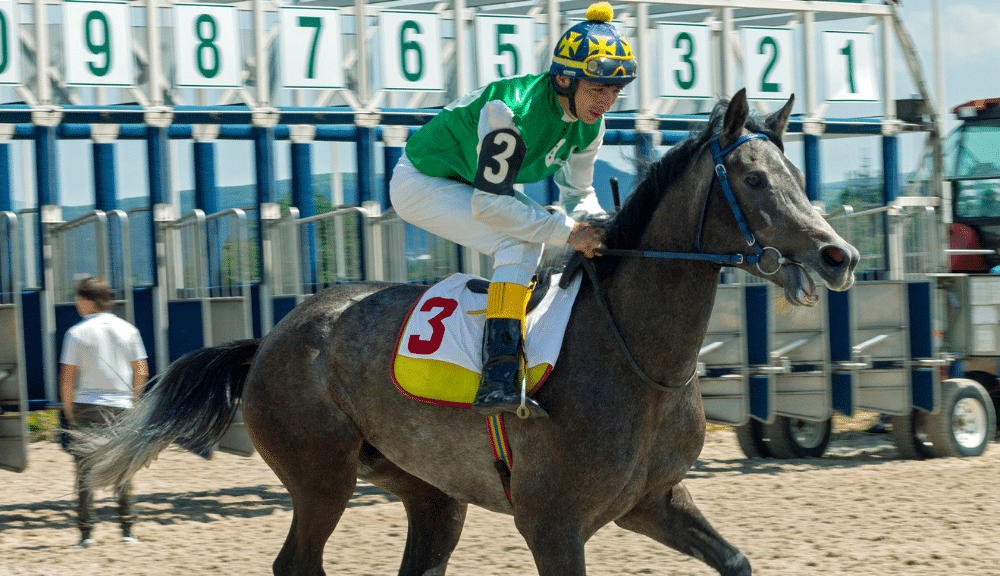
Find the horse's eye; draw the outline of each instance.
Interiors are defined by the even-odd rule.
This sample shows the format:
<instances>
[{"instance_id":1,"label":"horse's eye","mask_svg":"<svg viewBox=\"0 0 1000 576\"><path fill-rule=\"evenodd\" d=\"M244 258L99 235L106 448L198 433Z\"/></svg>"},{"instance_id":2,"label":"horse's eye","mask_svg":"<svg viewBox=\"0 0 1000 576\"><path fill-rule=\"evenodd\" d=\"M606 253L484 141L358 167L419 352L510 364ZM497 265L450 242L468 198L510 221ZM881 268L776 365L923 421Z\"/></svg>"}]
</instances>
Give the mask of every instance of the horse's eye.
<instances>
[{"instance_id":1,"label":"horse's eye","mask_svg":"<svg viewBox=\"0 0 1000 576\"><path fill-rule=\"evenodd\" d=\"M755 188L761 188L766 186L767 182L766 177L761 173L757 171L753 171L748 174L745 179L745 183L750 187Z\"/></svg>"}]
</instances>

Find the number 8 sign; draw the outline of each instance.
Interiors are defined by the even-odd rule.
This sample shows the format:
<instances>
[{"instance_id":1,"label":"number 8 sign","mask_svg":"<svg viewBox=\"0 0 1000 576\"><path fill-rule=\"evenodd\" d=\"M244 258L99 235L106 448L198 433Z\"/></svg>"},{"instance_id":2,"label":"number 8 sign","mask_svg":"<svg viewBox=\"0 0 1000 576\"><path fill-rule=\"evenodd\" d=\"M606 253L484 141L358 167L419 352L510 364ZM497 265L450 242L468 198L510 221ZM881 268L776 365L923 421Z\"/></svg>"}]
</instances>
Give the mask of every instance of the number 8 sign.
<instances>
[{"instance_id":1,"label":"number 8 sign","mask_svg":"<svg viewBox=\"0 0 1000 576\"><path fill-rule=\"evenodd\" d=\"M128 86L133 84L130 10L128 4L123 2L82 2L68 1L63 4L64 55L66 70L66 81L68 85L107 86Z\"/></svg>"},{"instance_id":2,"label":"number 8 sign","mask_svg":"<svg viewBox=\"0 0 1000 576\"><path fill-rule=\"evenodd\" d=\"M238 87L243 85L242 68L237 41L237 7L228 5L174 4L174 55L176 66L176 85L190 87Z\"/></svg>"},{"instance_id":3,"label":"number 8 sign","mask_svg":"<svg viewBox=\"0 0 1000 576\"><path fill-rule=\"evenodd\" d=\"M379 12L379 31L381 35L380 49L382 54L382 72L383 87L388 90L435 91L444 89L442 67L441 38L438 14L432 12L388 11Z\"/></svg>"}]
</instances>

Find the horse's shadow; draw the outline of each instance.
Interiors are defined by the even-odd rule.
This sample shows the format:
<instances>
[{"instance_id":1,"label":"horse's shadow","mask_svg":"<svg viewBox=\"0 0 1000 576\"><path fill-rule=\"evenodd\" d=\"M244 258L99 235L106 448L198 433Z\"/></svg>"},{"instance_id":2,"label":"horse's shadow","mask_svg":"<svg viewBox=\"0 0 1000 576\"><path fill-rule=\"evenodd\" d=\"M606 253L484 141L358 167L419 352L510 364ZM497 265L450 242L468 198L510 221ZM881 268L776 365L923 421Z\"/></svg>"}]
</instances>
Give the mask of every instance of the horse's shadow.
<instances>
[{"instance_id":1,"label":"horse's shadow","mask_svg":"<svg viewBox=\"0 0 1000 576\"><path fill-rule=\"evenodd\" d=\"M150 522L165 525L188 521L208 523L229 518L254 518L271 515L276 511L292 511L292 500L283 486L262 484L256 486L227 488L193 492L161 492L137 494L135 507L141 523ZM10 530L34 530L57 527L72 528L76 525L76 496L73 492L62 499L0 506L0 533ZM387 503L400 502L398 498L375 486L368 484L358 484L348 507L359 507ZM95 511L99 521L117 522L116 502L111 494L96 494Z\"/></svg>"},{"instance_id":2,"label":"horse's shadow","mask_svg":"<svg viewBox=\"0 0 1000 576\"><path fill-rule=\"evenodd\" d=\"M698 460L686 474L686 478L705 478L735 472L742 474L760 474L771 475L789 471L787 465L796 465L826 469L848 469L888 462L898 461L902 459L898 450L888 438L877 440L870 446L862 447L851 441L854 436L845 436L839 439L835 438L826 454L822 458L782 459L769 458L765 459L733 458L703 458Z\"/></svg>"}]
</instances>

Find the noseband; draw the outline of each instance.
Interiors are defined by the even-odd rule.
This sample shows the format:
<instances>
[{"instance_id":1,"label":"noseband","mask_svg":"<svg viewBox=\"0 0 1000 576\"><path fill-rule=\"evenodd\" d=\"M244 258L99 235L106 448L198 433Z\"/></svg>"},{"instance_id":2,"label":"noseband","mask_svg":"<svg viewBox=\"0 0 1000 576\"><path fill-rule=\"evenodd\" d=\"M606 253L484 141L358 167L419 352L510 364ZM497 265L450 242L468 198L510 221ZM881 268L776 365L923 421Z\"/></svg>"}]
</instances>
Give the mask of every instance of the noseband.
<instances>
[{"instance_id":1,"label":"noseband","mask_svg":"<svg viewBox=\"0 0 1000 576\"><path fill-rule=\"evenodd\" d=\"M711 262L721 265L736 265L746 263L755 264L762 275L772 275L778 272L783 265L790 262L774 247L760 247L749 227L737 202L728 179L724 165L725 158L739 146L753 139L769 139L765 134L753 133L741 137L725 148L721 149L718 135L714 136L710 145L714 165L714 174L703 203L696 240L696 253L641 250L629 250L601 248L595 251L602 255L629 257L698 260ZM754 254L706 254L701 251L701 238L708 201L715 179L719 180L723 192L748 246L754 250ZM695 380L697 369L684 384L677 386L668 386L655 381L640 368L631 354L613 318L602 294L594 266L591 260L578 254L580 262L589 275L596 297L600 303L611 326L612 331L629 365L645 384L656 390L663 391L676 391L685 389ZM774 271L766 272L760 266L761 259L766 250L775 250L778 266Z\"/></svg>"},{"instance_id":2,"label":"noseband","mask_svg":"<svg viewBox=\"0 0 1000 576\"><path fill-rule=\"evenodd\" d=\"M681 259L707 261L722 265L756 264L759 272L764 275L772 275L778 272L782 266L790 261L782 255L778 249L770 246L761 247L750 230L742 211L739 206L727 177L724 161L728 155L741 145L751 140L760 139L770 140L765 134L753 133L742 136L723 150L719 143L719 134L712 138L710 149L714 164L714 173L704 200L696 240L696 252L678 252L643 250L627 250L602 248L597 250L598 254L613 256L670 259ZM701 251L701 240L708 200L716 179L720 181L720 186L748 246L753 249L754 254L709 254ZM766 250L773 250L777 255L777 268L769 272L762 269L760 263Z\"/></svg>"}]
</instances>

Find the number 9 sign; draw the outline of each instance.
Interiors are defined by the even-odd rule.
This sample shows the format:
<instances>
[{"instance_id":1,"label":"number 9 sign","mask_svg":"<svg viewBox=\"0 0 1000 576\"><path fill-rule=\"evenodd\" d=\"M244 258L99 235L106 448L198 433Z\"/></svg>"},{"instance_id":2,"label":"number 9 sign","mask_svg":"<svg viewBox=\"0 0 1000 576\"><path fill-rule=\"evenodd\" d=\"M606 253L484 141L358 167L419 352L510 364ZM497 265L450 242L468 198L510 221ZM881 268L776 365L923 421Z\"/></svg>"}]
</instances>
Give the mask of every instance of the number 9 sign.
<instances>
[{"instance_id":1,"label":"number 9 sign","mask_svg":"<svg viewBox=\"0 0 1000 576\"><path fill-rule=\"evenodd\" d=\"M63 4L64 55L66 68L66 81L68 85L105 86L128 86L133 84L131 33L131 22L128 3L122 2L84 2L68 1Z\"/></svg>"},{"instance_id":2,"label":"number 9 sign","mask_svg":"<svg viewBox=\"0 0 1000 576\"><path fill-rule=\"evenodd\" d=\"M19 62L20 44L18 40L18 24L16 6L13 1L3 0L0 3L0 84L20 84Z\"/></svg>"},{"instance_id":3,"label":"number 9 sign","mask_svg":"<svg viewBox=\"0 0 1000 576\"><path fill-rule=\"evenodd\" d=\"M188 87L239 87L243 85L242 68L237 41L237 7L229 5L187 4L174 4L174 55L176 66L176 85Z\"/></svg>"},{"instance_id":4,"label":"number 9 sign","mask_svg":"<svg viewBox=\"0 0 1000 576\"><path fill-rule=\"evenodd\" d=\"M431 12L394 11L386 10L379 13L379 31L381 35L380 49L382 56L382 72L383 87L388 90L437 91L444 89L442 67L441 38L438 14Z\"/></svg>"}]
</instances>

